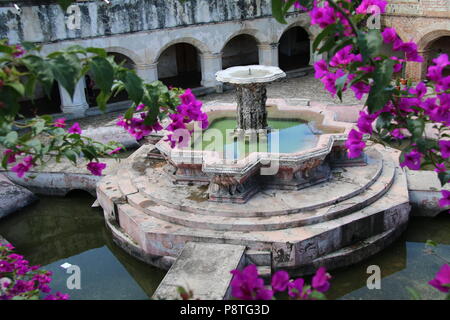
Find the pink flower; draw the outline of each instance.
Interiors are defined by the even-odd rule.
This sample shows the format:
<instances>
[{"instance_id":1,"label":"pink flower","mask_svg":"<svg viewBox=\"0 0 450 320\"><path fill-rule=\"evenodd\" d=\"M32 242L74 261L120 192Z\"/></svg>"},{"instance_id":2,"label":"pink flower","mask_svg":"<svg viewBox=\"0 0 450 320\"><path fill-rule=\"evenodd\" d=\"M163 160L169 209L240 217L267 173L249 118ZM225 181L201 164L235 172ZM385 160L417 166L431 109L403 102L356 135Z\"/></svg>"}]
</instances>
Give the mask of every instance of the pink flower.
<instances>
[{"instance_id":1,"label":"pink flower","mask_svg":"<svg viewBox=\"0 0 450 320\"><path fill-rule=\"evenodd\" d=\"M286 290L287 287L289 282L289 275L286 271L280 270L275 273L272 277L271 285L272 285L272 290L281 292Z\"/></svg>"},{"instance_id":2,"label":"pink flower","mask_svg":"<svg viewBox=\"0 0 450 320\"><path fill-rule=\"evenodd\" d=\"M231 282L232 296L238 299L245 300L268 300L272 299L273 293L271 290L264 289L264 283L263 279L259 278L257 269L255 265L249 265L241 271L236 269L231 271L234 276Z\"/></svg>"},{"instance_id":3,"label":"pink flower","mask_svg":"<svg viewBox=\"0 0 450 320\"><path fill-rule=\"evenodd\" d=\"M136 111L140 111L144 109L145 107L145 105L144 104L140 104L136 107Z\"/></svg>"},{"instance_id":4,"label":"pink flower","mask_svg":"<svg viewBox=\"0 0 450 320\"><path fill-rule=\"evenodd\" d=\"M26 172L27 172L33 167L34 163L32 156L27 156L21 161L23 162L19 163L18 164L11 168L11 171L16 173L19 178L22 178Z\"/></svg>"},{"instance_id":5,"label":"pink flower","mask_svg":"<svg viewBox=\"0 0 450 320\"><path fill-rule=\"evenodd\" d=\"M450 191L446 190L441 190L441 193L442 197L439 201L438 203L440 207L445 207L450 205Z\"/></svg>"},{"instance_id":6,"label":"pink flower","mask_svg":"<svg viewBox=\"0 0 450 320\"><path fill-rule=\"evenodd\" d=\"M327 273L325 268L324 267L320 267L316 272L312 279L312 287L318 291L323 293L327 291L330 287L330 284L328 280L332 277Z\"/></svg>"},{"instance_id":7,"label":"pink flower","mask_svg":"<svg viewBox=\"0 0 450 320\"><path fill-rule=\"evenodd\" d=\"M3 153L5 157L6 155L7 157L7 164L10 164L16 162L16 154L13 150L9 149L5 149Z\"/></svg>"},{"instance_id":8,"label":"pink flower","mask_svg":"<svg viewBox=\"0 0 450 320\"><path fill-rule=\"evenodd\" d=\"M438 272L435 277L435 278L430 281L429 282L430 285L434 287L440 291L445 293L449 293L450 289L450 267L448 264L444 264Z\"/></svg>"},{"instance_id":9,"label":"pink flower","mask_svg":"<svg viewBox=\"0 0 450 320\"><path fill-rule=\"evenodd\" d=\"M118 147L108 153L111 155L116 154L120 152L122 149L122 147Z\"/></svg>"},{"instance_id":10,"label":"pink flower","mask_svg":"<svg viewBox=\"0 0 450 320\"><path fill-rule=\"evenodd\" d=\"M398 37L395 28L385 28L382 33L383 41L386 43L393 43L396 39L397 41Z\"/></svg>"},{"instance_id":11,"label":"pink flower","mask_svg":"<svg viewBox=\"0 0 450 320\"><path fill-rule=\"evenodd\" d=\"M90 162L87 164L87 168L93 175L100 176L102 175L102 171L106 168L106 164L105 163L95 162Z\"/></svg>"},{"instance_id":12,"label":"pink flower","mask_svg":"<svg viewBox=\"0 0 450 320\"><path fill-rule=\"evenodd\" d=\"M348 137L347 141L345 142L345 146L348 150L348 157L351 158L355 158L359 157L364 149L366 144L362 141L363 137L363 134L354 129L352 129L349 134Z\"/></svg>"},{"instance_id":13,"label":"pink flower","mask_svg":"<svg viewBox=\"0 0 450 320\"><path fill-rule=\"evenodd\" d=\"M288 295L293 298L298 299L304 298L306 296L303 292L304 283L304 279L300 278L297 279L291 282L289 282L288 287Z\"/></svg>"},{"instance_id":14,"label":"pink flower","mask_svg":"<svg viewBox=\"0 0 450 320\"><path fill-rule=\"evenodd\" d=\"M450 140L441 140L438 142L441 153L441 156L444 158L449 158L450 156Z\"/></svg>"},{"instance_id":15,"label":"pink flower","mask_svg":"<svg viewBox=\"0 0 450 320\"><path fill-rule=\"evenodd\" d=\"M359 100L364 96L362 95L369 93L371 88L370 85L369 85L364 82L360 81L361 82L354 83L351 87L355 94L355 97Z\"/></svg>"},{"instance_id":16,"label":"pink flower","mask_svg":"<svg viewBox=\"0 0 450 320\"><path fill-rule=\"evenodd\" d=\"M76 122L70 127L72 128L69 128L68 132L74 134L81 134L82 132L82 131L78 122Z\"/></svg>"},{"instance_id":17,"label":"pink flower","mask_svg":"<svg viewBox=\"0 0 450 320\"><path fill-rule=\"evenodd\" d=\"M372 13L372 10L367 10L373 6L378 6L380 10L380 13L385 13L386 5L387 7L387 2L382 0L363 0L360 5L356 8L356 13L359 14L367 14Z\"/></svg>"},{"instance_id":18,"label":"pink flower","mask_svg":"<svg viewBox=\"0 0 450 320\"><path fill-rule=\"evenodd\" d=\"M435 167L434 171L439 173L446 172L447 170L444 163L437 163L436 165L436 169Z\"/></svg>"},{"instance_id":19,"label":"pink flower","mask_svg":"<svg viewBox=\"0 0 450 320\"><path fill-rule=\"evenodd\" d=\"M359 117L357 123L358 128L360 132L365 133L371 134L373 132L372 123L376 118L376 115L372 114L368 114L368 113L364 111L360 111L359 113Z\"/></svg>"},{"instance_id":20,"label":"pink flower","mask_svg":"<svg viewBox=\"0 0 450 320\"><path fill-rule=\"evenodd\" d=\"M396 128L390 133L391 135L391 136L399 140L403 139L406 137L401 133L401 129L400 128ZM403 130L405 129L403 128L402 128Z\"/></svg>"},{"instance_id":21,"label":"pink flower","mask_svg":"<svg viewBox=\"0 0 450 320\"><path fill-rule=\"evenodd\" d=\"M25 54L26 52L23 47L17 44L15 47L15 52L14 50L13 55L15 58L19 58Z\"/></svg>"},{"instance_id":22,"label":"pink flower","mask_svg":"<svg viewBox=\"0 0 450 320\"><path fill-rule=\"evenodd\" d=\"M54 127L64 128L66 125L65 120L67 119L65 118L58 118L60 119L56 119L54 123Z\"/></svg>"},{"instance_id":23,"label":"pink flower","mask_svg":"<svg viewBox=\"0 0 450 320\"><path fill-rule=\"evenodd\" d=\"M321 78L329 73L328 66L327 62L326 61L322 59L314 63L315 74L315 78L317 79Z\"/></svg>"},{"instance_id":24,"label":"pink flower","mask_svg":"<svg viewBox=\"0 0 450 320\"><path fill-rule=\"evenodd\" d=\"M334 9L330 7L327 6L322 8L318 7L314 7L310 12L311 22L312 25L319 24L320 28L324 28L331 24L335 23L336 19Z\"/></svg>"},{"instance_id":25,"label":"pink flower","mask_svg":"<svg viewBox=\"0 0 450 320\"><path fill-rule=\"evenodd\" d=\"M409 89L409 93L410 93L417 96L419 98L421 98L426 94L427 90L425 83L421 82L419 82L415 88L411 88Z\"/></svg>"},{"instance_id":26,"label":"pink flower","mask_svg":"<svg viewBox=\"0 0 450 320\"><path fill-rule=\"evenodd\" d=\"M400 165L401 167L405 167L405 166L412 170L419 170L421 166L421 161L422 155L418 150L414 149L410 152L405 154L404 156L404 160Z\"/></svg>"}]
</instances>

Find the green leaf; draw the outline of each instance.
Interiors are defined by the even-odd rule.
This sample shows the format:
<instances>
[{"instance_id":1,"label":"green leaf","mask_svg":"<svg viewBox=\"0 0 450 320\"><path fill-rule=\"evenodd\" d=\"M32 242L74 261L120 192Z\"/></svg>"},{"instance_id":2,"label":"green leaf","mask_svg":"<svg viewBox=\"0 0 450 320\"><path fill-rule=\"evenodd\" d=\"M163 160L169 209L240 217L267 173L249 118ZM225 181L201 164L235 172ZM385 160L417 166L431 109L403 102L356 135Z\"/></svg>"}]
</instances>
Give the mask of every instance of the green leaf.
<instances>
[{"instance_id":1,"label":"green leaf","mask_svg":"<svg viewBox=\"0 0 450 320\"><path fill-rule=\"evenodd\" d=\"M381 46L383 42L383 40L379 31L379 30L372 29L366 32L359 31L357 37L357 42L361 52L363 58L363 62L366 63L369 59L374 57L378 55L380 51Z\"/></svg>"},{"instance_id":2,"label":"green leaf","mask_svg":"<svg viewBox=\"0 0 450 320\"><path fill-rule=\"evenodd\" d=\"M282 1L278 0L272 0L272 14L275 19L280 23L285 24L287 24L287 20L286 22L284 15L284 12L283 7L284 9L284 4Z\"/></svg>"},{"instance_id":3,"label":"green leaf","mask_svg":"<svg viewBox=\"0 0 450 320\"><path fill-rule=\"evenodd\" d=\"M101 48L90 47L86 48L86 52L95 54L101 57L105 58L107 57L107 53L105 49Z\"/></svg>"},{"instance_id":4,"label":"green leaf","mask_svg":"<svg viewBox=\"0 0 450 320\"><path fill-rule=\"evenodd\" d=\"M329 25L319 33L315 39L312 45L312 50L315 51L316 51L319 45L325 37L331 34L334 34L335 32L336 25L334 24L330 24L332 25Z\"/></svg>"},{"instance_id":5,"label":"green leaf","mask_svg":"<svg viewBox=\"0 0 450 320\"><path fill-rule=\"evenodd\" d=\"M106 58L98 57L93 57L91 63L91 69L96 85L106 94L110 92L113 84L114 74L113 68L109 62Z\"/></svg>"},{"instance_id":6,"label":"green leaf","mask_svg":"<svg viewBox=\"0 0 450 320\"><path fill-rule=\"evenodd\" d=\"M425 244L426 246L430 246L435 247L437 246L437 243L432 240L427 240Z\"/></svg>"},{"instance_id":7,"label":"green leaf","mask_svg":"<svg viewBox=\"0 0 450 320\"><path fill-rule=\"evenodd\" d=\"M412 299L415 300L420 300L422 299L419 293L414 289L410 287L406 287L406 289L409 293Z\"/></svg>"},{"instance_id":8,"label":"green leaf","mask_svg":"<svg viewBox=\"0 0 450 320\"><path fill-rule=\"evenodd\" d=\"M386 59L377 64L377 66L374 72L373 80L373 84L370 90L366 103L371 114L383 108L392 96L392 92L393 88L389 85L392 78L393 68L395 61L390 59Z\"/></svg>"},{"instance_id":9,"label":"green leaf","mask_svg":"<svg viewBox=\"0 0 450 320\"><path fill-rule=\"evenodd\" d=\"M408 129L411 133L413 137L413 139L417 139L422 137L425 127L425 122L423 119L419 118L417 119L407 119L407 127Z\"/></svg>"},{"instance_id":10,"label":"green leaf","mask_svg":"<svg viewBox=\"0 0 450 320\"><path fill-rule=\"evenodd\" d=\"M440 172L438 173L438 177L440 181L442 186L443 186L450 181L450 170L445 171L447 172Z\"/></svg>"},{"instance_id":11,"label":"green leaf","mask_svg":"<svg viewBox=\"0 0 450 320\"><path fill-rule=\"evenodd\" d=\"M64 156L73 163L76 164L77 160L77 153L72 150L68 149L70 150L65 150L64 152Z\"/></svg>"},{"instance_id":12,"label":"green leaf","mask_svg":"<svg viewBox=\"0 0 450 320\"><path fill-rule=\"evenodd\" d=\"M135 73L131 71L127 71L123 80L125 87L129 97L136 105L140 103L141 100L144 93L143 87L143 83L142 79L138 77Z\"/></svg>"},{"instance_id":13,"label":"green leaf","mask_svg":"<svg viewBox=\"0 0 450 320\"><path fill-rule=\"evenodd\" d=\"M384 128L389 128L391 124L393 117L394 116L390 113L388 112L384 112L380 114L377 119L376 126L377 131L382 132L380 131Z\"/></svg>"},{"instance_id":14,"label":"green leaf","mask_svg":"<svg viewBox=\"0 0 450 320\"><path fill-rule=\"evenodd\" d=\"M16 144L16 143L18 139L18 133L16 131L12 131L8 133L5 138L5 142L12 145Z\"/></svg>"},{"instance_id":15,"label":"green leaf","mask_svg":"<svg viewBox=\"0 0 450 320\"><path fill-rule=\"evenodd\" d=\"M20 96L24 96L25 94L25 89L24 85L20 82L12 82L5 84L5 85L10 87L14 89Z\"/></svg>"},{"instance_id":16,"label":"green leaf","mask_svg":"<svg viewBox=\"0 0 450 320\"><path fill-rule=\"evenodd\" d=\"M22 60L24 64L32 73L36 75L37 78L42 85L47 96L50 96L52 87L54 80L53 72L50 67L50 63L42 58L38 56L32 55L26 55Z\"/></svg>"},{"instance_id":17,"label":"green leaf","mask_svg":"<svg viewBox=\"0 0 450 320\"><path fill-rule=\"evenodd\" d=\"M64 54L56 57L50 61L50 68L52 72L54 77L67 91L72 98L76 87L76 85L81 75L80 73L81 67L81 62L75 54Z\"/></svg>"},{"instance_id":18,"label":"green leaf","mask_svg":"<svg viewBox=\"0 0 450 320\"><path fill-rule=\"evenodd\" d=\"M58 3L61 7L63 11L66 11L69 6L75 1L73 0L58 0Z\"/></svg>"},{"instance_id":19,"label":"green leaf","mask_svg":"<svg viewBox=\"0 0 450 320\"><path fill-rule=\"evenodd\" d=\"M97 104L101 111L105 111L107 106L106 104L109 99L111 95L112 94L107 94L102 91L101 91L96 98L96 100Z\"/></svg>"}]
</instances>

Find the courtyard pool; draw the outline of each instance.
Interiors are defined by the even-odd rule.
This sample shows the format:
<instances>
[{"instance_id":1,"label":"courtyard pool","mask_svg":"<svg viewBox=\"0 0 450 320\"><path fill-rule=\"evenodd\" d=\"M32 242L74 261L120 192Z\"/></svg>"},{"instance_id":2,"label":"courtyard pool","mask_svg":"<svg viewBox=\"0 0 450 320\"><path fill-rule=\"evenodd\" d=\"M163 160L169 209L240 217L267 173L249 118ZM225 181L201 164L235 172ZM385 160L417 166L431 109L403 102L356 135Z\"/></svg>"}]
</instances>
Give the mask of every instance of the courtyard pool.
<instances>
[{"instance_id":1,"label":"courtyard pool","mask_svg":"<svg viewBox=\"0 0 450 320\"><path fill-rule=\"evenodd\" d=\"M165 272L145 264L131 257L115 245L110 234L104 225L103 217L100 209L90 207L95 199L86 193L73 193L64 198L54 197L41 197L41 201L0 221L0 234L16 246L18 252L24 255L33 264L39 264L53 273L52 289L71 294L71 299L149 299L164 276ZM424 253L425 243L429 238L440 244L435 251L445 259L450 259L450 215L445 213L433 219L421 218L412 218L406 232L392 245L380 253L358 264L330 272L333 277L330 290L327 295L329 299L410 299L406 286L419 291L425 299L442 299L444 295L427 284L444 262L437 256ZM60 266L66 262L79 266L81 270L81 290L68 290L65 283L70 275ZM366 286L366 281L369 275L365 272L369 265L377 265L381 267L382 278L380 290L369 290Z\"/></svg>"}]
</instances>

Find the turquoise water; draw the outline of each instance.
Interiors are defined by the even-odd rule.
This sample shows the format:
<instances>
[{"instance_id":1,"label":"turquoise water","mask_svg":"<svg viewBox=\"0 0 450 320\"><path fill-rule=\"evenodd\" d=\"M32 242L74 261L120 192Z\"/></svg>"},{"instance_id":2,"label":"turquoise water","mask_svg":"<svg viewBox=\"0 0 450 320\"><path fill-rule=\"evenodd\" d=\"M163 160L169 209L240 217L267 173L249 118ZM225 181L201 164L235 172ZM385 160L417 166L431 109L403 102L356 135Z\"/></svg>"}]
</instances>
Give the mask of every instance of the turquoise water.
<instances>
[{"instance_id":1,"label":"turquoise water","mask_svg":"<svg viewBox=\"0 0 450 320\"><path fill-rule=\"evenodd\" d=\"M212 122L207 130L203 134L203 143L198 145L204 150L210 150L224 152L225 158L230 159L238 159L247 155L251 152L291 153L314 147L318 140L319 136L314 133L307 122L300 120L278 119L268 119L268 125L271 129L265 141L262 139L258 141L246 141L232 138L232 129L237 127L236 119L232 118L221 118Z\"/></svg>"},{"instance_id":2,"label":"turquoise water","mask_svg":"<svg viewBox=\"0 0 450 320\"><path fill-rule=\"evenodd\" d=\"M65 198L53 197L41 197L41 201L0 221L0 233L17 247L18 252L25 255L32 264L40 264L54 273L52 288L70 294L72 299L149 299L164 276L165 272L145 264L131 257L115 245L108 230L106 229L101 211L90 207L94 199L88 194L72 194ZM330 272L333 277L331 281L332 286L328 294L329 299L407 299L411 298L405 287L412 287L422 294L425 299L440 299L444 296L426 283L433 278L443 262L439 257L424 253L425 242L430 238L438 243L437 252L443 257L450 259L450 215L445 213L434 219L424 218L412 218L406 232L392 245L380 253L358 264ZM70 275L60 265L66 262L79 266L81 270L81 290L68 290L65 283ZM366 286L368 275L365 271L369 265L380 265L382 275L381 290L369 290Z\"/></svg>"}]
</instances>

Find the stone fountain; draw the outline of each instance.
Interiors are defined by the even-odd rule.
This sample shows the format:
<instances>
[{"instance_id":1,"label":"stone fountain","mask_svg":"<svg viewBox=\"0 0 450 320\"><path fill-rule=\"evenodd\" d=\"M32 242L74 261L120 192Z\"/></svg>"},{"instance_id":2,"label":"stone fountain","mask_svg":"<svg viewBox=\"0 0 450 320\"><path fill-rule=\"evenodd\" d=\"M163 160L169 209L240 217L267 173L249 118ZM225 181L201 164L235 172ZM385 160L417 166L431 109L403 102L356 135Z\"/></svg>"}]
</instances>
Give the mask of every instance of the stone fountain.
<instances>
[{"instance_id":1,"label":"stone fountain","mask_svg":"<svg viewBox=\"0 0 450 320\"><path fill-rule=\"evenodd\" d=\"M119 245L133 255L148 263L167 269L188 242L237 245L246 247L247 262L266 266L270 270L282 268L293 274L311 274L319 265L331 269L355 263L379 251L397 238L407 225L410 208L405 174L391 157L389 150L378 145L370 146L359 159L347 159L344 143L353 124L335 121L335 114L322 105L300 106L281 99L267 99L265 84L285 76L281 69L265 66L232 67L217 73L217 79L236 85L236 103L208 105L204 107L213 128L223 125L230 130L232 137L260 132L268 137L269 145L273 144L273 136L279 132L280 149L249 150L236 157L227 158L227 143L216 151L201 147L173 148L160 136L157 143L144 145L123 162L116 174L104 177L97 185L98 200L103 209L107 223ZM207 129L202 135L211 135ZM229 145L236 146L233 140Z\"/></svg>"},{"instance_id":2,"label":"stone fountain","mask_svg":"<svg viewBox=\"0 0 450 320\"><path fill-rule=\"evenodd\" d=\"M257 65L250 65L248 66L241 66L233 67L220 71L216 73L216 79L221 82L232 83L236 88L237 114L237 130L251 131L254 130L264 130L268 129L266 103L267 98L266 91L266 84L286 76L284 72L277 67Z\"/></svg>"}]
</instances>

